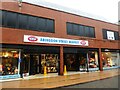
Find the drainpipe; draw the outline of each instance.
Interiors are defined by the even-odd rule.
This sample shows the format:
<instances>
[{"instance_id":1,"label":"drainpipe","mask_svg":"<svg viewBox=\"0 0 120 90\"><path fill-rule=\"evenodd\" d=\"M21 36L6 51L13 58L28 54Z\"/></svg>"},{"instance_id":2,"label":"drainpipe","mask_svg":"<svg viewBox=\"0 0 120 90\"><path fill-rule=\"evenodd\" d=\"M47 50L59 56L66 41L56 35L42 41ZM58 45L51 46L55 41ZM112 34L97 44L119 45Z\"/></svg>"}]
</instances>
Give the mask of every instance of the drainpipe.
<instances>
[{"instance_id":1,"label":"drainpipe","mask_svg":"<svg viewBox=\"0 0 120 90\"><path fill-rule=\"evenodd\" d=\"M89 55L88 57L89 52L88 50L87 55L87 72L89 72L89 68L88 63L89 65L88 61L89 63Z\"/></svg>"},{"instance_id":2,"label":"drainpipe","mask_svg":"<svg viewBox=\"0 0 120 90\"><path fill-rule=\"evenodd\" d=\"M103 71L103 65L102 62L103 64L102 59L102 55L101 48L99 48L99 65L100 71Z\"/></svg>"},{"instance_id":3,"label":"drainpipe","mask_svg":"<svg viewBox=\"0 0 120 90\"><path fill-rule=\"evenodd\" d=\"M60 71L60 75L64 75L63 64L64 66L63 55L63 46L60 46L60 69L59 67Z\"/></svg>"}]
</instances>

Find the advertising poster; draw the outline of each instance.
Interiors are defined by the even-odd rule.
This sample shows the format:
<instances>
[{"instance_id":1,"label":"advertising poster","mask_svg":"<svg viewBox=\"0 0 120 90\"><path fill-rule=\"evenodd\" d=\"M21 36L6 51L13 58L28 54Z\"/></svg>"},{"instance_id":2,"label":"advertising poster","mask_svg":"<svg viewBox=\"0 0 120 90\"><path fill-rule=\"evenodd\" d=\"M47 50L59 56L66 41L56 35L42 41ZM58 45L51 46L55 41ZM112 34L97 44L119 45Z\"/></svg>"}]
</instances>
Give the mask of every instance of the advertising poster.
<instances>
[{"instance_id":1,"label":"advertising poster","mask_svg":"<svg viewBox=\"0 0 120 90\"><path fill-rule=\"evenodd\" d=\"M107 31L107 39L111 40L115 40L114 34L115 33L111 31Z\"/></svg>"}]
</instances>

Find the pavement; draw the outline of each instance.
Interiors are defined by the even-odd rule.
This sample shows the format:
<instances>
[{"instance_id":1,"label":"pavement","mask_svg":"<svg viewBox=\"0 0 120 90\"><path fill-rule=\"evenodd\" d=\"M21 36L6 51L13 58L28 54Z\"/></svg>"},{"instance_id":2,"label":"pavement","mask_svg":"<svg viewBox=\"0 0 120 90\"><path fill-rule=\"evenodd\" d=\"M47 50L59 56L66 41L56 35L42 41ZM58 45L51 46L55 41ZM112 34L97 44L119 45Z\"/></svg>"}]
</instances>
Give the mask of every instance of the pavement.
<instances>
[{"instance_id":1,"label":"pavement","mask_svg":"<svg viewBox=\"0 0 120 90\"><path fill-rule=\"evenodd\" d=\"M81 88L79 89L84 88L120 88L118 81L119 79L120 81L120 75L118 76L116 76L103 79L89 82L83 83L72 85L61 87L62 88L67 88L65 89L72 88Z\"/></svg>"},{"instance_id":2,"label":"pavement","mask_svg":"<svg viewBox=\"0 0 120 90\"><path fill-rule=\"evenodd\" d=\"M113 69L111 70L100 71L94 72L87 72L83 73L79 72L69 72L65 75L63 76L59 76L56 74L49 74L46 76L40 74L32 76L27 77L23 79L19 79L14 81L8 81L10 82L4 81L5 82L0 82L0 88L40 88L44 89L51 88L56 88L66 86L78 84L83 83L94 81L98 80L102 80L103 79L112 77L120 75L120 69Z\"/></svg>"}]
</instances>

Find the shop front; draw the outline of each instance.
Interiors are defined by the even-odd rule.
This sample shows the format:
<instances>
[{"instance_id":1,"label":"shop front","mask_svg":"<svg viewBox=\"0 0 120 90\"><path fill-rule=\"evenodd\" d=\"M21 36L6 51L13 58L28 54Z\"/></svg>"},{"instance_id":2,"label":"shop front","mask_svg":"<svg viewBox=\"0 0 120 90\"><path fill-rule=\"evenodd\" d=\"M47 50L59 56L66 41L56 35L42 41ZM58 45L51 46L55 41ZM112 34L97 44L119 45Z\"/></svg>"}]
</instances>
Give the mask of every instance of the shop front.
<instances>
[{"instance_id":1,"label":"shop front","mask_svg":"<svg viewBox=\"0 0 120 90\"><path fill-rule=\"evenodd\" d=\"M118 51L106 51L100 48L90 48L88 47L89 45L87 40L77 40L60 38L42 37L30 35L24 35L24 43L28 43L24 45L13 45L3 44L3 48L1 52L0 53L0 58L2 62L0 62L0 78L3 79L12 78L16 78L20 77L19 72L20 74L20 70L23 70L23 75L26 76L38 74L43 74L44 72L44 68L46 65L47 73L58 73L58 75L63 75L64 64L66 67L67 71L76 71L85 72L94 71L102 69L101 65L102 67L103 65L103 69L118 68L119 66L119 64L118 64L120 56ZM100 58L102 55L102 61ZM22 61L22 65L21 63Z\"/></svg>"},{"instance_id":2,"label":"shop front","mask_svg":"<svg viewBox=\"0 0 120 90\"><path fill-rule=\"evenodd\" d=\"M88 63L89 71L94 71L99 70L99 62L98 55L98 51L89 51L88 56Z\"/></svg>"},{"instance_id":3,"label":"shop front","mask_svg":"<svg viewBox=\"0 0 120 90\"><path fill-rule=\"evenodd\" d=\"M59 56L59 47L48 46L30 45L23 45L3 44L2 47L3 47L1 52L0 53L0 61L1 59L0 66L0 79L2 80L7 79L20 78L20 71L22 71L23 77L30 76L28 75L43 74L44 72L44 66L48 67L47 68L47 73L58 73L58 66L59 62L58 64Z\"/></svg>"},{"instance_id":4,"label":"shop front","mask_svg":"<svg viewBox=\"0 0 120 90\"><path fill-rule=\"evenodd\" d=\"M47 73L54 73L52 72L57 73L58 71L58 54L42 54L38 53L36 54L24 54L23 57L23 67L24 69L23 70L24 76L32 75L39 74L43 74L44 72L44 68L46 65L47 69Z\"/></svg>"},{"instance_id":5,"label":"shop front","mask_svg":"<svg viewBox=\"0 0 120 90\"><path fill-rule=\"evenodd\" d=\"M59 47L47 46L40 46L36 45L32 46L30 45L26 47L24 44L23 49L23 62L22 60L23 64L23 69L24 67L23 71L25 75L24 76L39 74L43 74L44 73L44 69L45 65L47 67L46 69L47 73L58 73L58 66L59 62L58 64L59 56Z\"/></svg>"},{"instance_id":6,"label":"shop front","mask_svg":"<svg viewBox=\"0 0 120 90\"><path fill-rule=\"evenodd\" d=\"M21 50L19 49L13 49L3 48L1 52L0 53L0 61L1 59L0 66L0 77L1 81L3 79L9 79L16 78L20 77L19 73L20 67L21 54Z\"/></svg>"},{"instance_id":7,"label":"shop front","mask_svg":"<svg viewBox=\"0 0 120 90\"><path fill-rule=\"evenodd\" d=\"M42 60L39 60L39 62L42 62L38 65L36 65L41 67L39 71L38 69L39 73L43 73L43 70L44 66L47 66L47 72L54 72L58 71L59 74L61 70L62 74L63 74L63 67L66 63L67 70L70 71L74 70L77 71L79 70L79 59L77 58L81 57L77 55L80 53L77 52L77 48L76 50L72 50L72 52L70 49L70 53L63 50L65 49L64 45L72 46L73 45L84 46L84 47L88 46L88 41L86 40L77 40L71 39L57 38L49 37L45 37L30 35L24 35L24 42L27 43L35 43L46 44L50 44L51 46L53 45L57 45L55 44L59 45L58 51L56 54L54 49L53 51L53 47L50 49L45 49L49 47L47 47L43 49L42 48L40 49L37 48L38 52L36 54L39 54L38 58ZM30 65L30 75L35 74L31 68L31 66L33 67L35 66ZM30 53L30 51L35 54L36 53L32 51L36 51L36 50L28 50L29 55ZM59 47L63 46L62 50L63 49L61 52L61 48ZM34 59L30 60L30 63L32 60ZM47 50L48 52L48 53L46 52ZM64 59L61 58L64 57ZM32 64L34 63L33 61ZM69 51L68 49L67 51ZM85 53L84 55L86 55ZM31 56L30 58L32 58ZM58 58L59 56L59 60Z\"/></svg>"},{"instance_id":8,"label":"shop front","mask_svg":"<svg viewBox=\"0 0 120 90\"><path fill-rule=\"evenodd\" d=\"M99 70L99 65L98 54L98 50L96 49L91 49L83 48L85 49L81 48L64 48L64 63L66 66L68 71L78 71L83 72L94 71Z\"/></svg>"},{"instance_id":9,"label":"shop front","mask_svg":"<svg viewBox=\"0 0 120 90\"><path fill-rule=\"evenodd\" d=\"M104 51L103 49L102 56L102 63L103 61L102 65L103 63L103 68L104 70L116 68L120 68L120 64L119 63L120 59L120 55L118 51L119 50L111 50L105 49Z\"/></svg>"}]
</instances>

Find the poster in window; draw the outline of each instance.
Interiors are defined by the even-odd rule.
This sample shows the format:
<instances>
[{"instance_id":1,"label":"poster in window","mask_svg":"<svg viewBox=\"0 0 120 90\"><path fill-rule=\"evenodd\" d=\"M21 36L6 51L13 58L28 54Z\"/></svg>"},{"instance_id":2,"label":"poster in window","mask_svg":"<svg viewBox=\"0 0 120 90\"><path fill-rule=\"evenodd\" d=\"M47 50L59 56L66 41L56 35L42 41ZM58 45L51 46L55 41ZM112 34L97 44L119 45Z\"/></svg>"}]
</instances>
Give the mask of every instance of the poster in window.
<instances>
[{"instance_id":1,"label":"poster in window","mask_svg":"<svg viewBox=\"0 0 120 90\"><path fill-rule=\"evenodd\" d=\"M115 40L114 34L115 33L111 31L107 31L107 39L111 40Z\"/></svg>"}]
</instances>

